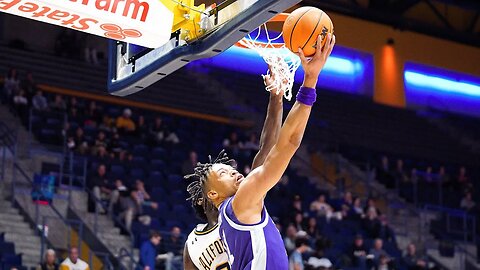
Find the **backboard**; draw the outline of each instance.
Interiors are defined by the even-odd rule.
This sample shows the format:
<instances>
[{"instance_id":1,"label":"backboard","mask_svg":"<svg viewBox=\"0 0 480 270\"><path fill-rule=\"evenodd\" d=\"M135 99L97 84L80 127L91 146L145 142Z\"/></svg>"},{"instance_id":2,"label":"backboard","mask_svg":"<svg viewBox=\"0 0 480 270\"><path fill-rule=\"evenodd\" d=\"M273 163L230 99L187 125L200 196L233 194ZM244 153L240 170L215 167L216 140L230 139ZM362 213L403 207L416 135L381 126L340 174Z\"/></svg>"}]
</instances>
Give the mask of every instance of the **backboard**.
<instances>
[{"instance_id":1,"label":"backboard","mask_svg":"<svg viewBox=\"0 0 480 270\"><path fill-rule=\"evenodd\" d=\"M151 49L120 41L110 41L109 56L108 93L119 96L126 96L138 92L174 72L194 60L212 57L224 51L235 44L249 33L278 14L299 3L302 0L228 0L218 5L211 6L203 10L195 11L201 13L201 18L195 31L202 34L194 39L189 39L180 29L172 33L171 39L164 45L155 49Z\"/></svg>"}]
</instances>

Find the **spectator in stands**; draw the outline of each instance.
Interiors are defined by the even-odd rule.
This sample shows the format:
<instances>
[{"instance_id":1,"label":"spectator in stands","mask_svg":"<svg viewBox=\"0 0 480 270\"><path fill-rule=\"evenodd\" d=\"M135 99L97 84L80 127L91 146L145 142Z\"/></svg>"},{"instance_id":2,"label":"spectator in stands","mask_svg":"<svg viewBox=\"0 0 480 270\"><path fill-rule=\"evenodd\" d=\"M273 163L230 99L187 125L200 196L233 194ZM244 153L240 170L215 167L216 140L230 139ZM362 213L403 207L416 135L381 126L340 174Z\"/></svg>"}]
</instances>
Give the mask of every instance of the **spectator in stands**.
<instances>
[{"instance_id":1,"label":"spectator in stands","mask_svg":"<svg viewBox=\"0 0 480 270\"><path fill-rule=\"evenodd\" d=\"M376 218L381 215L381 214L380 210L376 207L376 203L375 199L371 198L370 197L367 201L367 205L365 211L368 215L368 213L372 213L374 216Z\"/></svg>"},{"instance_id":2,"label":"spectator in stands","mask_svg":"<svg viewBox=\"0 0 480 270\"><path fill-rule=\"evenodd\" d=\"M388 242L396 243L396 241L394 232L388 224L388 220L386 216L387 215L382 215L379 217L379 221L377 224L376 232L374 237L382 239Z\"/></svg>"},{"instance_id":3,"label":"spectator in stands","mask_svg":"<svg viewBox=\"0 0 480 270\"><path fill-rule=\"evenodd\" d=\"M113 152L118 154L119 153L124 150L122 148L122 147L120 143L120 135L116 132L114 132L110 141L109 146L109 151Z\"/></svg>"},{"instance_id":4,"label":"spectator in stands","mask_svg":"<svg viewBox=\"0 0 480 270\"><path fill-rule=\"evenodd\" d=\"M102 121L102 114L100 110L97 106L96 102L92 100L89 104L88 108L86 111L86 118L85 125L92 126L98 126Z\"/></svg>"},{"instance_id":5,"label":"spectator in stands","mask_svg":"<svg viewBox=\"0 0 480 270\"><path fill-rule=\"evenodd\" d=\"M459 173L457 177L457 187L460 191L460 189L464 189L468 187L470 183L469 184L470 180L469 177L467 175L467 171L465 166L462 166L459 171Z\"/></svg>"},{"instance_id":6,"label":"spectator in stands","mask_svg":"<svg viewBox=\"0 0 480 270\"><path fill-rule=\"evenodd\" d=\"M293 217L295 217L296 214L299 213L303 215L302 205L302 201L300 196L299 195L295 195L292 204L292 208L290 212Z\"/></svg>"},{"instance_id":7,"label":"spectator in stands","mask_svg":"<svg viewBox=\"0 0 480 270\"><path fill-rule=\"evenodd\" d=\"M122 114L122 115L117 118L116 123L116 127L120 133L127 134L132 134L135 132L136 126L134 122L131 118L132 114L132 112L129 108L125 108Z\"/></svg>"},{"instance_id":8,"label":"spectator in stands","mask_svg":"<svg viewBox=\"0 0 480 270\"><path fill-rule=\"evenodd\" d=\"M42 91L38 90L32 100L32 104L34 109L40 111L44 111L48 109L48 105L47 100L43 95Z\"/></svg>"},{"instance_id":9,"label":"spectator in stands","mask_svg":"<svg viewBox=\"0 0 480 270\"><path fill-rule=\"evenodd\" d=\"M303 214L299 212L297 212L294 217L293 221L292 221L298 232L299 231L306 231L306 227L304 223Z\"/></svg>"},{"instance_id":10,"label":"spectator in stands","mask_svg":"<svg viewBox=\"0 0 480 270\"><path fill-rule=\"evenodd\" d=\"M99 123L99 129L106 132L113 132L115 128L115 123L114 119L109 116L108 114L103 114L105 115L101 116L101 120Z\"/></svg>"},{"instance_id":11,"label":"spectator in stands","mask_svg":"<svg viewBox=\"0 0 480 270\"><path fill-rule=\"evenodd\" d=\"M330 219L333 213L333 208L327 203L326 202L326 198L324 194L320 194L317 200L313 201L310 206L310 211L312 211L316 213L318 217L325 217L328 219Z\"/></svg>"},{"instance_id":12,"label":"spectator in stands","mask_svg":"<svg viewBox=\"0 0 480 270\"><path fill-rule=\"evenodd\" d=\"M321 237L316 240L315 245L315 249L312 253L306 265L306 269L317 270L325 270L329 269L333 266L330 260L326 258L323 257L325 257L324 252L325 249L330 248L331 244L330 240L323 237Z\"/></svg>"},{"instance_id":13,"label":"spectator in stands","mask_svg":"<svg viewBox=\"0 0 480 270\"><path fill-rule=\"evenodd\" d=\"M418 182L418 172L416 168L412 168L410 176L410 182L413 184L417 184Z\"/></svg>"},{"instance_id":14,"label":"spectator in stands","mask_svg":"<svg viewBox=\"0 0 480 270\"><path fill-rule=\"evenodd\" d=\"M305 269L308 270L331 270L333 266L332 262L327 258L321 258L313 257L313 256L309 258Z\"/></svg>"},{"instance_id":15,"label":"spectator in stands","mask_svg":"<svg viewBox=\"0 0 480 270\"><path fill-rule=\"evenodd\" d=\"M183 162L182 169L182 173L183 175L187 175L193 173L194 169L198 162L198 156L196 152L194 151L190 151L189 156L189 158Z\"/></svg>"},{"instance_id":16,"label":"spectator in stands","mask_svg":"<svg viewBox=\"0 0 480 270\"><path fill-rule=\"evenodd\" d=\"M55 97L54 101L50 106L50 108L54 111L62 113L66 111L66 103L61 95L57 94Z\"/></svg>"},{"instance_id":17,"label":"spectator in stands","mask_svg":"<svg viewBox=\"0 0 480 270\"><path fill-rule=\"evenodd\" d=\"M444 166L442 166L439 168L438 177L438 181L446 188L450 188L451 186L451 180L449 175L447 174Z\"/></svg>"},{"instance_id":18,"label":"spectator in stands","mask_svg":"<svg viewBox=\"0 0 480 270\"><path fill-rule=\"evenodd\" d=\"M106 150L108 147L108 142L105 133L102 131L101 130L98 134L93 147L92 150L92 154L95 155L100 152L100 148L102 148Z\"/></svg>"},{"instance_id":19,"label":"spectator in stands","mask_svg":"<svg viewBox=\"0 0 480 270\"><path fill-rule=\"evenodd\" d=\"M378 263L374 268L376 270L386 270L393 269L395 268L391 268L390 265L391 259L385 255L383 254L381 254L379 258Z\"/></svg>"},{"instance_id":20,"label":"spectator in stands","mask_svg":"<svg viewBox=\"0 0 480 270\"><path fill-rule=\"evenodd\" d=\"M69 135L67 141L67 145L69 149L69 150L78 152L81 154L86 154L86 153L88 149L88 143L85 138L83 129L79 126L75 131L75 135Z\"/></svg>"},{"instance_id":21,"label":"spectator in stands","mask_svg":"<svg viewBox=\"0 0 480 270\"><path fill-rule=\"evenodd\" d=\"M112 188L106 174L106 165L102 164L98 166L96 174L92 177L91 177L89 186L93 191L94 196L98 200L110 200L110 196L112 192ZM105 211L102 207L101 203L97 201L95 205L96 205L96 210L100 213L105 213Z\"/></svg>"},{"instance_id":22,"label":"spectator in stands","mask_svg":"<svg viewBox=\"0 0 480 270\"><path fill-rule=\"evenodd\" d=\"M149 129L145 122L145 119L143 115L140 115L138 118L136 126L136 134L138 138L142 141L144 141L147 139L149 131Z\"/></svg>"},{"instance_id":23,"label":"spectator in stands","mask_svg":"<svg viewBox=\"0 0 480 270\"><path fill-rule=\"evenodd\" d=\"M305 237L298 237L295 241L295 247L296 247L292 254L289 257L289 269L292 270L304 270L304 264L303 260L302 255L310 250L309 244L309 240Z\"/></svg>"},{"instance_id":24,"label":"spectator in stands","mask_svg":"<svg viewBox=\"0 0 480 270\"><path fill-rule=\"evenodd\" d=\"M67 106L67 107L72 108L72 107L77 108L79 107L79 104L77 98L73 96L71 96L67 103L68 103Z\"/></svg>"},{"instance_id":25,"label":"spectator in stands","mask_svg":"<svg viewBox=\"0 0 480 270\"><path fill-rule=\"evenodd\" d=\"M56 255L54 250L53 249L49 249L45 252L44 257L44 262L37 266L36 270L57 270L59 269L59 265L56 262Z\"/></svg>"},{"instance_id":26,"label":"spectator in stands","mask_svg":"<svg viewBox=\"0 0 480 270\"><path fill-rule=\"evenodd\" d=\"M349 209L353 207L353 197L351 192L347 191L348 192L345 192L342 202L342 206L346 206Z\"/></svg>"},{"instance_id":27,"label":"spectator in stands","mask_svg":"<svg viewBox=\"0 0 480 270\"><path fill-rule=\"evenodd\" d=\"M423 178L424 178L423 180L427 183L432 183L434 181L433 172L433 168L430 166L428 166L426 170Z\"/></svg>"},{"instance_id":28,"label":"spectator in stands","mask_svg":"<svg viewBox=\"0 0 480 270\"><path fill-rule=\"evenodd\" d=\"M160 117L156 117L153 124L150 128L150 132L151 140L152 144L156 145L160 145L164 143L171 144L178 144L180 141L178 137L175 132L171 131L163 122L162 118Z\"/></svg>"},{"instance_id":29,"label":"spectator in stands","mask_svg":"<svg viewBox=\"0 0 480 270\"><path fill-rule=\"evenodd\" d=\"M387 156L382 156L381 161L381 163L377 169L377 177L379 181L387 187L389 188L393 188L394 186L393 179L392 175L390 171L389 161Z\"/></svg>"},{"instance_id":30,"label":"spectator in stands","mask_svg":"<svg viewBox=\"0 0 480 270\"><path fill-rule=\"evenodd\" d=\"M373 255L373 261L374 265L378 266L381 262L380 260L381 256L385 256L388 260L387 261L388 263L390 257L387 253L383 248L383 241L380 239L378 238L374 240L374 245L372 249L370 249L369 254L372 255Z\"/></svg>"},{"instance_id":31,"label":"spectator in stands","mask_svg":"<svg viewBox=\"0 0 480 270\"><path fill-rule=\"evenodd\" d=\"M403 261L408 270L418 270L427 269L428 266L427 262L423 256L417 254L416 246L412 243L410 243L407 247L406 253L405 254L403 258Z\"/></svg>"},{"instance_id":32,"label":"spectator in stands","mask_svg":"<svg viewBox=\"0 0 480 270\"><path fill-rule=\"evenodd\" d=\"M136 269L139 270L155 270L156 261L157 255L157 248L159 245L162 239L161 235L157 232L153 230L150 234L149 240L145 241L141 246L139 256L139 264L140 266Z\"/></svg>"},{"instance_id":33,"label":"spectator in stands","mask_svg":"<svg viewBox=\"0 0 480 270\"><path fill-rule=\"evenodd\" d=\"M144 225L149 226L151 222L151 217L143 213L143 207L148 207L154 209L158 209L158 203L151 201L151 198L149 194L146 190L143 181L137 179L135 183L135 187L131 193L131 197L134 203L134 208L129 210L134 212L130 214L132 215L127 214L126 221L126 226L130 230L133 217L136 216L139 221Z\"/></svg>"},{"instance_id":34,"label":"spectator in stands","mask_svg":"<svg viewBox=\"0 0 480 270\"><path fill-rule=\"evenodd\" d=\"M87 263L79 258L78 256L79 256L78 248L74 247L71 247L69 251L69 257L68 257L62 262L60 266L60 270L88 270L90 269Z\"/></svg>"},{"instance_id":35,"label":"spectator in stands","mask_svg":"<svg viewBox=\"0 0 480 270\"><path fill-rule=\"evenodd\" d=\"M122 210L124 209L128 209L129 200L128 199L129 195L129 191L127 187L126 187L121 179L117 179L114 183L114 187L111 193L108 214L113 217L113 213L114 207L116 207Z\"/></svg>"},{"instance_id":36,"label":"spectator in stands","mask_svg":"<svg viewBox=\"0 0 480 270\"><path fill-rule=\"evenodd\" d=\"M236 132L232 132L229 137L224 139L223 142L223 147L234 157L239 157L240 151L242 148L243 150L243 143L239 140L238 135Z\"/></svg>"},{"instance_id":37,"label":"spectator in stands","mask_svg":"<svg viewBox=\"0 0 480 270\"><path fill-rule=\"evenodd\" d=\"M18 78L18 73L16 68L10 68L4 81L3 95L2 99L4 103L11 102L11 100L15 92L19 89L20 85L20 82Z\"/></svg>"},{"instance_id":38,"label":"spectator in stands","mask_svg":"<svg viewBox=\"0 0 480 270\"><path fill-rule=\"evenodd\" d=\"M28 117L28 108L29 108L28 104L28 100L23 89L20 89L20 90L16 92L13 98L13 104L17 113L24 123L28 122L26 121Z\"/></svg>"},{"instance_id":39,"label":"spectator in stands","mask_svg":"<svg viewBox=\"0 0 480 270\"><path fill-rule=\"evenodd\" d=\"M365 245L363 239L362 235L358 234L355 237L354 242L349 252L349 256L351 260L352 266L357 267L363 269L366 267L367 255L367 250Z\"/></svg>"},{"instance_id":40,"label":"spectator in stands","mask_svg":"<svg viewBox=\"0 0 480 270\"><path fill-rule=\"evenodd\" d=\"M398 159L397 162L396 171L395 169L394 176L397 184L398 183L402 183L407 181L407 175L404 169L404 163L402 159Z\"/></svg>"},{"instance_id":41,"label":"spectator in stands","mask_svg":"<svg viewBox=\"0 0 480 270\"><path fill-rule=\"evenodd\" d=\"M258 139L258 135L255 133L251 133L249 137L249 140L245 142L243 148L246 152L246 157L249 158L254 158L254 156L258 151L260 147L259 144Z\"/></svg>"},{"instance_id":42,"label":"spectator in stands","mask_svg":"<svg viewBox=\"0 0 480 270\"><path fill-rule=\"evenodd\" d=\"M182 268L183 256L184 244L184 240L182 236L181 237L181 232L180 228L176 226L172 228L170 235L165 242L166 251L174 255L170 259L166 261L166 270L179 270Z\"/></svg>"},{"instance_id":43,"label":"spectator in stands","mask_svg":"<svg viewBox=\"0 0 480 270\"><path fill-rule=\"evenodd\" d=\"M362 205L362 202L360 197L358 197L354 199L354 202L351 210L351 214L350 216L355 219L362 219L365 217L365 213L364 209Z\"/></svg>"},{"instance_id":44,"label":"spectator in stands","mask_svg":"<svg viewBox=\"0 0 480 270\"><path fill-rule=\"evenodd\" d=\"M476 204L473 200L472 197L472 193L469 191L467 191L462 199L459 207L468 212L473 212L475 208Z\"/></svg>"},{"instance_id":45,"label":"spectator in stands","mask_svg":"<svg viewBox=\"0 0 480 270\"><path fill-rule=\"evenodd\" d=\"M377 214L373 209L367 210L366 215L366 216L363 220L363 227L366 232L367 232L369 237L375 237L377 233L378 219L377 220L378 215Z\"/></svg>"},{"instance_id":46,"label":"spectator in stands","mask_svg":"<svg viewBox=\"0 0 480 270\"><path fill-rule=\"evenodd\" d=\"M308 220L307 229L306 231L310 238L315 239L320 236L320 232L318 227L317 225L317 221L316 217L310 217Z\"/></svg>"},{"instance_id":47,"label":"spectator in stands","mask_svg":"<svg viewBox=\"0 0 480 270\"><path fill-rule=\"evenodd\" d=\"M36 82L34 80L32 72L28 71L30 72L27 72L26 78L21 84L21 88L25 90L26 96L30 103L37 90Z\"/></svg>"},{"instance_id":48,"label":"spectator in stands","mask_svg":"<svg viewBox=\"0 0 480 270\"><path fill-rule=\"evenodd\" d=\"M106 163L110 162L112 158L109 154L105 146L101 145L96 147L96 153L94 157L94 161L95 160L98 162Z\"/></svg>"},{"instance_id":49,"label":"spectator in stands","mask_svg":"<svg viewBox=\"0 0 480 270\"><path fill-rule=\"evenodd\" d=\"M284 244L288 254L291 254L295 248L295 241L297 233L297 231L296 227L292 224L290 224L287 228L286 232L286 236L283 239Z\"/></svg>"}]
</instances>

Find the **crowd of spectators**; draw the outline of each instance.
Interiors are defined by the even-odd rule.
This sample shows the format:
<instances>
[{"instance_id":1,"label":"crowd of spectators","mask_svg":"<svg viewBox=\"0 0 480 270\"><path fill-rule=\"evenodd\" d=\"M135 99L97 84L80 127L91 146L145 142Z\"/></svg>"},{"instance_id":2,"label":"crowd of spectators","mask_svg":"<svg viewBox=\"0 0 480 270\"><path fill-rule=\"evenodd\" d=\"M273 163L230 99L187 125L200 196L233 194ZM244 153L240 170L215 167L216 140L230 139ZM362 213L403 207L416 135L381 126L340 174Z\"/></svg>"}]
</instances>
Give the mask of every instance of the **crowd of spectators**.
<instances>
[{"instance_id":1,"label":"crowd of spectators","mask_svg":"<svg viewBox=\"0 0 480 270\"><path fill-rule=\"evenodd\" d=\"M166 124L160 116L149 118L141 114L135 115L131 108L122 108L120 115L115 117L104 112L101 106L94 101L80 100L74 97L66 98L60 95L54 95L51 100L36 88L32 74L28 75L25 82L20 83L17 72L13 69L7 77L2 95L2 101L12 103L21 117L28 117L28 112L32 107L35 112L53 112L66 115L68 119L61 131L67 151L71 151L88 157L91 164L96 164L87 178L87 187L91 194L92 210L120 219L124 223L126 230L130 231L135 221L147 226L151 224L153 217L148 214L152 210L157 210L159 206L157 201L151 197L151 187L146 185L142 177L131 179L122 174L118 175L109 174L111 167L117 164L127 165L142 162L122 142L128 139L144 144L150 148L160 147L171 149L180 144L183 138L177 134L177 129ZM277 217L276 223L282 233L292 269L329 269L335 265L380 269L392 269L401 265L411 269L428 269L429 265L423 255L419 255L414 244L409 245L402 260L397 260L395 254L389 254L384 248L385 242L391 248L397 249L395 233L388 224L388 219L379 209L375 198L354 197L352 193L347 191L339 198L330 198L328 193L319 193L316 199L311 201L303 200L302 195L292 194L284 198L291 198L290 209ZM460 206L468 210L475 209L476 205L469 190L471 183L465 168L461 168L456 181L445 173L445 168L439 168L438 174L434 174L431 166L422 173L413 168L410 174L403 169L403 162L399 159L396 169L391 169L386 157L377 169L378 179L389 187L395 187L396 183L423 181L431 184L439 179L449 187L467 190ZM175 225L168 234L152 233L149 239L140 245L140 262L144 269L164 268L168 270L173 269L181 269L181 258L183 250L184 239L180 228ZM239 169L246 174L250 171L249 165L259 148L258 134L254 133L242 134L238 131L232 131L219 143L238 163ZM355 224L349 237L350 246L346 247L334 258L324 252L331 248L336 239L331 239L323 228L332 224L342 225ZM195 151L190 151L179 169L182 174L191 173L199 158ZM286 188L289 180L287 175L271 193L283 192ZM86 132L93 129L96 133Z\"/></svg>"},{"instance_id":2,"label":"crowd of spectators","mask_svg":"<svg viewBox=\"0 0 480 270\"><path fill-rule=\"evenodd\" d=\"M433 165L427 165L422 169L412 166L409 170L405 168L403 159L398 159L394 168L390 164L390 159L386 156L382 156L379 164L376 169L376 175L378 180L388 188L392 189L397 188L402 196L405 191L401 188L409 185L415 188L413 201L422 202L422 192L433 189L436 200L423 203L442 204L447 207L456 208L460 208L475 216L480 210L474 198L475 184L478 184L469 175L465 166L459 166L456 172L453 170L449 173L445 166L438 166L435 170ZM456 201L448 201L453 196L441 196L443 194L460 194L459 198L454 197ZM444 201L439 201L443 197Z\"/></svg>"}]
</instances>

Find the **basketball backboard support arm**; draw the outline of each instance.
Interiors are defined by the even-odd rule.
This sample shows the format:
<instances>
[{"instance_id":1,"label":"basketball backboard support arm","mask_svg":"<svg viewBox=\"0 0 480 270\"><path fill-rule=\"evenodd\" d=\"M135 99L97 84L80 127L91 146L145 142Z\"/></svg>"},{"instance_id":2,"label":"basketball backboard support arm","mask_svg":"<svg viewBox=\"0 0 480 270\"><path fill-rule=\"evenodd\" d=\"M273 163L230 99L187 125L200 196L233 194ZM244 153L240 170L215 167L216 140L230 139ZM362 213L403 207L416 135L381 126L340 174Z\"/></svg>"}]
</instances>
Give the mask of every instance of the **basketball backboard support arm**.
<instances>
[{"instance_id":1,"label":"basketball backboard support arm","mask_svg":"<svg viewBox=\"0 0 480 270\"><path fill-rule=\"evenodd\" d=\"M149 51L134 59L129 54L129 43L110 41L109 52L108 91L111 95L126 96L138 92L174 72L194 60L212 57L226 50L259 26L268 21L276 15L299 3L302 0L237 0L230 4L236 6L231 8L218 5L222 9L210 11L210 20L220 23L214 26L206 35L190 43L181 39L176 35L172 35L172 39L166 44L158 48ZM230 14L233 9L235 13L234 17Z\"/></svg>"}]
</instances>

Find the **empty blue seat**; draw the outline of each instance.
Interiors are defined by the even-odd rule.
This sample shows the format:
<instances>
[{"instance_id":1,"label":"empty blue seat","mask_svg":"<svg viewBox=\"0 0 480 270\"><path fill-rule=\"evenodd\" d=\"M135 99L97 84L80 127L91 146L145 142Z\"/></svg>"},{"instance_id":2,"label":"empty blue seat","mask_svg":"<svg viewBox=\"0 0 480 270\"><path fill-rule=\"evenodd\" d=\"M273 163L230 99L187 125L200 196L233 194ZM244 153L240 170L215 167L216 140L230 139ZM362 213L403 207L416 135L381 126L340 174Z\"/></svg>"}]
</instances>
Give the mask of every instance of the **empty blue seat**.
<instances>
[{"instance_id":1,"label":"empty blue seat","mask_svg":"<svg viewBox=\"0 0 480 270\"><path fill-rule=\"evenodd\" d=\"M152 159L150 163L150 168L154 170L161 171L165 171L166 167L166 165L164 161L159 159Z\"/></svg>"},{"instance_id":2,"label":"empty blue seat","mask_svg":"<svg viewBox=\"0 0 480 270\"><path fill-rule=\"evenodd\" d=\"M146 161L145 157L141 156L134 156L132 160L132 164L136 166L144 166Z\"/></svg>"},{"instance_id":3,"label":"empty blue seat","mask_svg":"<svg viewBox=\"0 0 480 270\"><path fill-rule=\"evenodd\" d=\"M150 195L151 195L152 199L153 200L159 202L159 209L162 203L166 205L164 202L160 202L160 200L164 201L166 197L166 191L159 187L155 187L152 191Z\"/></svg>"},{"instance_id":4,"label":"empty blue seat","mask_svg":"<svg viewBox=\"0 0 480 270\"><path fill-rule=\"evenodd\" d=\"M54 118L48 118L46 121L47 126L54 128L60 128L62 127L61 120Z\"/></svg>"},{"instance_id":5,"label":"empty blue seat","mask_svg":"<svg viewBox=\"0 0 480 270\"><path fill-rule=\"evenodd\" d=\"M144 179L145 173L143 169L139 168L133 168L132 170L131 168L130 175L131 177L137 179Z\"/></svg>"},{"instance_id":6,"label":"empty blue seat","mask_svg":"<svg viewBox=\"0 0 480 270\"><path fill-rule=\"evenodd\" d=\"M132 153L135 156L147 156L148 152L148 147L146 145L142 144L139 144L134 146Z\"/></svg>"},{"instance_id":7,"label":"empty blue seat","mask_svg":"<svg viewBox=\"0 0 480 270\"><path fill-rule=\"evenodd\" d=\"M4 243L0 243L0 254L15 254L15 248L13 243L7 242L2 242Z\"/></svg>"},{"instance_id":8,"label":"empty blue seat","mask_svg":"<svg viewBox=\"0 0 480 270\"><path fill-rule=\"evenodd\" d=\"M115 164L117 165L112 165L110 169L110 172L115 175L120 176L126 175L125 174L125 168L121 165Z\"/></svg>"},{"instance_id":9,"label":"empty blue seat","mask_svg":"<svg viewBox=\"0 0 480 270\"><path fill-rule=\"evenodd\" d=\"M151 158L156 159L165 159L166 155L166 151L163 148L159 147L155 147L157 148L153 148L151 154Z\"/></svg>"},{"instance_id":10,"label":"empty blue seat","mask_svg":"<svg viewBox=\"0 0 480 270\"><path fill-rule=\"evenodd\" d=\"M186 207L182 204L177 204L173 206L173 210L172 210L176 215L178 215L176 214L181 215L187 212L187 211Z\"/></svg>"},{"instance_id":11,"label":"empty blue seat","mask_svg":"<svg viewBox=\"0 0 480 270\"><path fill-rule=\"evenodd\" d=\"M4 264L5 269L9 269L15 266L21 266L22 264L22 256L21 254L15 255L17 254L8 253L4 253L2 256L3 266Z\"/></svg>"}]
</instances>

